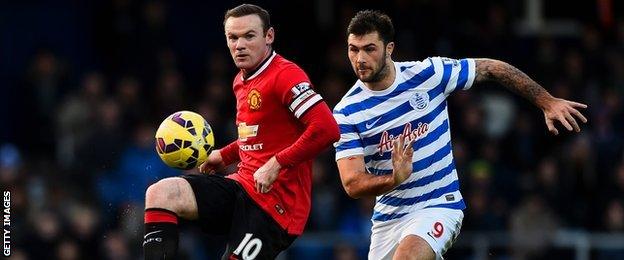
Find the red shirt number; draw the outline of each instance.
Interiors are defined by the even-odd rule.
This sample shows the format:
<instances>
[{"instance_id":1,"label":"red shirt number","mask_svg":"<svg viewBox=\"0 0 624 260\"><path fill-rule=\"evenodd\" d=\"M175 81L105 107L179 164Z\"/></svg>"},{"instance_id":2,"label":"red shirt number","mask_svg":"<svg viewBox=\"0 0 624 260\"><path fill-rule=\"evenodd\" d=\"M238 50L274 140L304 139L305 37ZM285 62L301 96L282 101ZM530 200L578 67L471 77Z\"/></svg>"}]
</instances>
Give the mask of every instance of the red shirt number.
<instances>
[{"instance_id":1,"label":"red shirt number","mask_svg":"<svg viewBox=\"0 0 624 260\"><path fill-rule=\"evenodd\" d=\"M434 237L438 238L443 235L444 229L444 228L441 222L436 222L433 227L433 233Z\"/></svg>"}]
</instances>

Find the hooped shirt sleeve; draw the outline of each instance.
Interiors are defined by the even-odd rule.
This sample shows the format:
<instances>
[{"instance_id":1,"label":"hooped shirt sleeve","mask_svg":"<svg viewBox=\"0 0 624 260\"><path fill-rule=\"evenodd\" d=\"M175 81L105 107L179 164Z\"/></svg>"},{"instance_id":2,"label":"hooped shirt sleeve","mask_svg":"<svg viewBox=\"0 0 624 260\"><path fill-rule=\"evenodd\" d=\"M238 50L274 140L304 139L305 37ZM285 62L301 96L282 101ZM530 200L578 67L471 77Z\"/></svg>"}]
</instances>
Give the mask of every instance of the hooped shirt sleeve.
<instances>
[{"instance_id":1,"label":"hooped shirt sleeve","mask_svg":"<svg viewBox=\"0 0 624 260\"><path fill-rule=\"evenodd\" d=\"M468 90L472 85L474 81L476 67L474 59L469 58L459 59L460 60L444 57L432 57L430 59L435 69L435 72L442 74L442 80L440 87L444 88L444 92L446 96L458 90Z\"/></svg>"},{"instance_id":2,"label":"hooped shirt sleeve","mask_svg":"<svg viewBox=\"0 0 624 260\"><path fill-rule=\"evenodd\" d=\"M340 133L340 137L338 141L334 145L336 152L335 157L335 161L349 156L358 155L364 155L364 145L359 133L354 124L351 123L346 115L342 111L338 109L334 109L333 115L338 125Z\"/></svg>"}]
</instances>

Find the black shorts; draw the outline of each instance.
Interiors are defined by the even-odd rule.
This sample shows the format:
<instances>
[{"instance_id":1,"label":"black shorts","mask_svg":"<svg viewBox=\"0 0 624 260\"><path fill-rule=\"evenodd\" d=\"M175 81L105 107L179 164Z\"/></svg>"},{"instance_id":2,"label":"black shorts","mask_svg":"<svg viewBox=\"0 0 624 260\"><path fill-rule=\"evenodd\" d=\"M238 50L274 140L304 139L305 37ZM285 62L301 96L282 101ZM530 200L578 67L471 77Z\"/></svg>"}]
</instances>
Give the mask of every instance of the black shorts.
<instances>
[{"instance_id":1,"label":"black shorts","mask_svg":"<svg viewBox=\"0 0 624 260\"><path fill-rule=\"evenodd\" d=\"M199 223L203 231L209 234L227 236L227 247L222 259L242 259L243 257L251 259L275 259L279 253L292 244L296 237L287 233L274 219L260 208L247 194L240 184L233 180L216 175L187 175L181 176L189 182L194 192L198 207Z\"/></svg>"}]
</instances>

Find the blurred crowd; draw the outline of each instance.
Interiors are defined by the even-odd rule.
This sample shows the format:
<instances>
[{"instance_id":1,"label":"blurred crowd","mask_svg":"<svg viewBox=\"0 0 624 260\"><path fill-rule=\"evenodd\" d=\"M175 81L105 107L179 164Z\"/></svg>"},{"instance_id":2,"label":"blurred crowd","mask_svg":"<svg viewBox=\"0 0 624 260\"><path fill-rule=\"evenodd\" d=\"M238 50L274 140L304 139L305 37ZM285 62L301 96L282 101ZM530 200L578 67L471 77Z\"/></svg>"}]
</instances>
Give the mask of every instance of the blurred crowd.
<instances>
[{"instance_id":1,"label":"blurred crowd","mask_svg":"<svg viewBox=\"0 0 624 260\"><path fill-rule=\"evenodd\" d=\"M272 1L266 4L276 27L276 51L306 69L318 91L332 108L355 80L346 56L345 26L356 11L369 6L386 11L394 20L397 33L394 60L420 60L429 56L486 57L504 60L520 68L556 96L590 105L584 112L589 121L578 134L564 133L553 137L547 132L540 110L497 84L483 84L451 96L449 106L455 161L467 206L462 231L508 231L516 246L499 254L530 259L546 259L567 254L553 251L547 245L555 231L563 229L624 234L624 16L616 11L614 19L606 22L593 14L574 19L578 27L574 34L521 34L514 29L522 14L515 10L523 2L482 3L479 8L449 1L396 1L381 4L353 1L320 1L301 4L306 10L318 10L307 17L291 12L297 4ZM165 167L154 151L154 133L160 121L177 110L193 110L203 115L214 129L218 148L236 138L234 97L231 88L232 76L237 72L230 59L222 34L222 13L236 3L197 4L204 8L195 13L180 4L158 1L118 0L75 8L88 23L78 28L87 31L88 53L92 60L75 60L75 53L64 51L56 44L41 45L27 53L25 64L3 84L2 94L14 110L4 112L3 119L9 120L0 143L0 186L11 191L12 249L14 259L135 259L141 256L143 201L146 187L161 178L198 172L182 172ZM343 192L330 148L314 163L313 206L306 233L331 232L346 238L368 239L374 198L352 200ZM183 223L180 247L184 257L203 260L220 252L223 240L203 235L190 223ZM346 242L324 250L323 258L350 259L365 256L367 249ZM178 28L187 21L196 22L183 32L195 33L203 44L180 44ZM210 9L216 17L205 19L186 17ZM292 249L289 255L294 259L309 253L302 249ZM470 252L449 251L450 259L460 259ZM71 39L76 29L57 32ZM193 41L193 35L185 35L184 41ZM622 257L624 248L614 255ZM59 5L76 4L70 0Z\"/></svg>"}]
</instances>

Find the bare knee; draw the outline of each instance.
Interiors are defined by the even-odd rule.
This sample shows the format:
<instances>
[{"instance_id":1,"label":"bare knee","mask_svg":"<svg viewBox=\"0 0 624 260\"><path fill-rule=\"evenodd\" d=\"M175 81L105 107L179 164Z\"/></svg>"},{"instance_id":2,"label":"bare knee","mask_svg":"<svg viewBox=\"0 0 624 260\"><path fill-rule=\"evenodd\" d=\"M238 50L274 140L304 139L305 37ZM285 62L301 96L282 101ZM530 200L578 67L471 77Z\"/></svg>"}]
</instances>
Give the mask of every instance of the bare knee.
<instances>
[{"instance_id":1,"label":"bare knee","mask_svg":"<svg viewBox=\"0 0 624 260\"><path fill-rule=\"evenodd\" d=\"M146 208L161 208L169 210L176 213L181 217L195 219L197 214L197 208L194 194L190 185L186 180L178 177L169 178L163 179L149 186L146 192L146 199L145 204Z\"/></svg>"},{"instance_id":2,"label":"bare knee","mask_svg":"<svg viewBox=\"0 0 624 260\"><path fill-rule=\"evenodd\" d=\"M422 238L418 236L414 235L409 235L401 240L397 248L393 257L393 260L408 260L406 259L415 260L432 260L436 259L436 255L430 245Z\"/></svg>"},{"instance_id":3,"label":"bare knee","mask_svg":"<svg viewBox=\"0 0 624 260\"><path fill-rule=\"evenodd\" d=\"M163 179L149 186L146 192L146 208L162 208L176 212L179 207L180 198L183 197L181 186L183 185L179 182L184 182L186 181L180 178L175 177L173 178L169 178Z\"/></svg>"}]
</instances>

